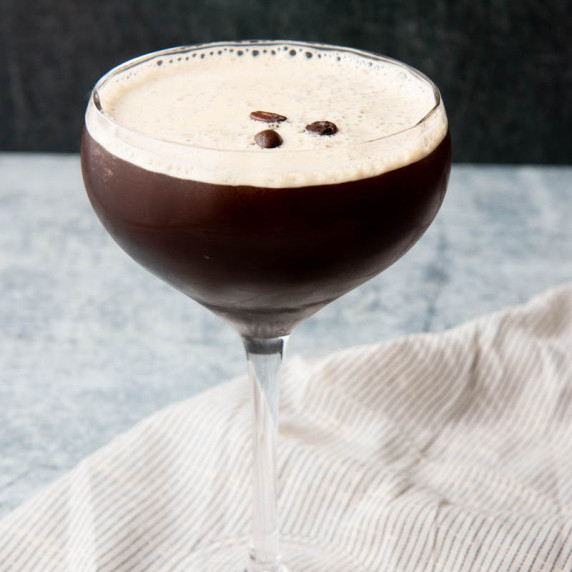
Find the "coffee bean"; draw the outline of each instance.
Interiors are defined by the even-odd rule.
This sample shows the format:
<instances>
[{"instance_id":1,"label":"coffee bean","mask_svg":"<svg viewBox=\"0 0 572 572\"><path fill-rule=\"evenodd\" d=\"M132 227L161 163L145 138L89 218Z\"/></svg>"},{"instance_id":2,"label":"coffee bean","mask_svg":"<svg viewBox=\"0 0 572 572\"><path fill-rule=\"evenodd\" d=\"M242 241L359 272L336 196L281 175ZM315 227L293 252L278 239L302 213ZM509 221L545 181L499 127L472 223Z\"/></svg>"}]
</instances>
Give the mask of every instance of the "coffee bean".
<instances>
[{"instance_id":1,"label":"coffee bean","mask_svg":"<svg viewBox=\"0 0 572 572\"><path fill-rule=\"evenodd\" d=\"M264 130L258 133L254 136L255 141L260 147L265 148L273 148L277 147L281 145L283 141L280 135L274 130L268 129L269 130Z\"/></svg>"},{"instance_id":2,"label":"coffee bean","mask_svg":"<svg viewBox=\"0 0 572 572\"><path fill-rule=\"evenodd\" d=\"M276 113L263 111L254 111L250 113L250 118L257 121L261 121L267 123L278 123L286 121L287 117L281 115Z\"/></svg>"},{"instance_id":3,"label":"coffee bean","mask_svg":"<svg viewBox=\"0 0 572 572\"><path fill-rule=\"evenodd\" d=\"M329 121L316 121L306 126L306 130L312 133L315 133L321 136L328 135L334 135L338 130L337 126L333 123Z\"/></svg>"}]
</instances>

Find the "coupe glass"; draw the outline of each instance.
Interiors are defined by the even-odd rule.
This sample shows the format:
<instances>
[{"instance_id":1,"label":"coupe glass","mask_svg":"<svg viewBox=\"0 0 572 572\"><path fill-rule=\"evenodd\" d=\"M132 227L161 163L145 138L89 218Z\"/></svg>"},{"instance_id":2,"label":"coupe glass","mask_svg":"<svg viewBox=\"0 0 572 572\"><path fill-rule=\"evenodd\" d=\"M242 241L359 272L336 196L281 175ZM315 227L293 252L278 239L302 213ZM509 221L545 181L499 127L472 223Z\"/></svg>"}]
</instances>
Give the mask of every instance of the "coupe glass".
<instances>
[{"instance_id":1,"label":"coupe glass","mask_svg":"<svg viewBox=\"0 0 572 572\"><path fill-rule=\"evenodd\" d=\"M154 274L228 321L242 337L253 387L253 495L250 552L243 541L221 542L191 555L189 570L239 572L359 571L363 568L349 557L317 547L311 539L279 539L276 505L277 491L276 451L278 418L279 371L287 339L295 326L330 302L378 274L403 255L417 241L435 217L445 194L450 167L450 143L444 109L438 89L424 76L406 65L381 56L340 47L284 41L219 43L169 49L132 60L111 71L98 82L91 95L82 143L82 172L90 201L106 229L126 252ZM174 59L188 59L229 49L247 52L285 49L316 54L346 53L372 64L398 66L430 89L435 101L421 121L386 137L347 145L346 155L367 156L379 162L394 156L406 140L428 145L438 131L442 141L426 155L382 174L334 184L323 183L282 188L209 183L145 169L130 161L128 152L119 158L90 136L89 124L96 125L118 149L128 148L152 162L154 158L186 165L192 172L195 163L213 174L232 166L233 172L255 173L290 168L298 170L309 164L335 164L329 148L312 151L275 150L267 152L210 149L156 139L120 124L104 107L106 86L134 75L141 68Z\"/></svg>"}]
</instances>

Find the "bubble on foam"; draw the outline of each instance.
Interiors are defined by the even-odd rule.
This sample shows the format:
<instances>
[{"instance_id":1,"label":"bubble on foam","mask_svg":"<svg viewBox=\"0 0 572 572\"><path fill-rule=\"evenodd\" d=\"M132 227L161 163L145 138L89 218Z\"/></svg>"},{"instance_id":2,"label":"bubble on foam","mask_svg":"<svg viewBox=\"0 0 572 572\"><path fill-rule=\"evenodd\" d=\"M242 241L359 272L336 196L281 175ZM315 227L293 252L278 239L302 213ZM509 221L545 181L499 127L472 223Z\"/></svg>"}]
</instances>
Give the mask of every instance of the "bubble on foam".
<instances>
[{"instance_id":1,"label":"bubble on foam","mask_svg":"<svg viewBox=\"0 0 572 572\"><path fill-rule=\"evenodd\" d=\"M147 169L180 177L218 183L280 187L332 183L379 174L420 158L431 152L445 136L448 122L442 104L420 128L411 129L436 105L431 85L419 76L391 62L360 57L356 53L286 44L262 48L254 44L249 46L200 49L180 54L160 54L110 78L99 90L103 108L122 128L104 117L90 104L86 116L88 132L112 153ZM279 149L262 150L252 142L260 126L248 116L255 108L285 114L289 120L274 127L285 141ZM316 120L332 120L340 129L334 137L308 134L304 126Z\"/></svg>"}]
</instances>

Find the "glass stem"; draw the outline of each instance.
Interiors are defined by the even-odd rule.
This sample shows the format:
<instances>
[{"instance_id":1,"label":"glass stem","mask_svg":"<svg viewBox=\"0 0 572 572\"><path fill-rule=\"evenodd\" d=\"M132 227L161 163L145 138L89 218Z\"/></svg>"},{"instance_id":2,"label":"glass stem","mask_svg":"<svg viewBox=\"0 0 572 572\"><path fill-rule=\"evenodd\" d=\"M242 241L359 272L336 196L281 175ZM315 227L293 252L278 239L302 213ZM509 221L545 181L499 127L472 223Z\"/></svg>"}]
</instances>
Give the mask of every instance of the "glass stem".
<instances>
[{"instance_id":1,"label":"glass stem","mask_svg":"<svg viewBox=\"0 0 572 572\"><path fill-rule=\"evenodd\" d=\"M285 569L281 566L277 513L277 444L279 397L279 373L288 337L270 338L266 339L243 337L243 341L247 355L249 372L253 387L254 420L253 425L253 497L252 530L250 562L250 572L280 572Z\"/></svg>"}]
</instances>

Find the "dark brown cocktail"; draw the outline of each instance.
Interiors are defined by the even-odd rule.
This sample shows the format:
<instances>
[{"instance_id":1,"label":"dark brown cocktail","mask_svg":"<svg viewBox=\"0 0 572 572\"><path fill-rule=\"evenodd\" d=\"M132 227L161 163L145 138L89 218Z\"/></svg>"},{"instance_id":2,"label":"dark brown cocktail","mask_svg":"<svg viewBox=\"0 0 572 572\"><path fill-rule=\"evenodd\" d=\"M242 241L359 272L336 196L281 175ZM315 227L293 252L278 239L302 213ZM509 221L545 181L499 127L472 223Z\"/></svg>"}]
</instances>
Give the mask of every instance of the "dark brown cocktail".
<instances>
[{"instance_id":1,"label":"dark brown cocktail","mask_svg":"<svg viewBox=\"0 0 572 572\"><path fill-rule=\"evenodd\" d=\"M424 75L392 59L344 48L289 42L240 42L171 49L145 56L114 69L97 83L88 107L82 145L82 170L89 198L104 227L132 258L180 291L230 322L241 334L247 353L254 390L253 524L248 572L302 572L286 566L288 562L303 562L304 570L331 572L362 571L358 563L342 553L325 552L311 539L286 539L280 551L276 510L276 449L278 402L278 373L286 338L295 326L328 303L380 273L410 249L431 224L443 200L450 170L451 148L446 114L437 88ZM185 564L189 570L244 572L242 539L232 538L189 554Z\"/></svg>"},{"instance_id":2,"label":"dark brown cocktail","mask_svg":"<svg viewBox=\"0 0 572 572\"><path fill-rule=\"evenodd\" d=\"M328 303L376 275L398 259L420 238L434 218L444 197L450 165L450 142L448 136L427 156L408 165L380 175L337 184L288 188L268 188L222 185L182 179L148 171L118 158L101 146L86 131L83 142L83 170L85 183L93 206L108 231L126 252L146 268L198 302L233 322L243 334L259 337L272 337L290 333L293 327ZM101 172L113 173L103 179Z\"/></svg>"}]
</instances>

